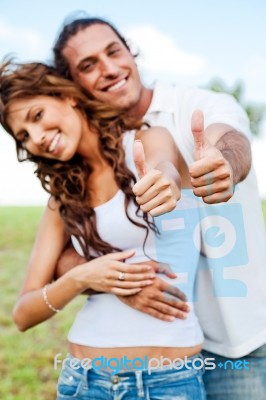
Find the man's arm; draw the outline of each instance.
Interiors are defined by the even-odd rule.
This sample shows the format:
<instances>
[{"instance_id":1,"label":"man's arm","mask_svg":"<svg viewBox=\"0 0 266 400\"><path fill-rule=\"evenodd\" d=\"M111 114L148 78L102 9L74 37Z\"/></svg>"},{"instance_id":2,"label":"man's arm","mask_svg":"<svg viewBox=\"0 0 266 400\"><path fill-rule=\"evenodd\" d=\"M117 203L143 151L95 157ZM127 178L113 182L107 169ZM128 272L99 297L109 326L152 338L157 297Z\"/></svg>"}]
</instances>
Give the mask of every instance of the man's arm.
<instances>
[{"instance_id":1,"label":"man's arm","mask_svg":"<svg viewBox=\"0 0 266 400\"><path fill-rule=\"evenodd\" d=\"M231 198L234 192L234 186L246 177L251 167L251 149L249 141L245 136L233 129L229 125L217 123L209 126L204 130L204 117L202 112L197 110L192 115L191 129L194 137L194 154L195 162L191 164L189 170L191 178L191 183L194 189L194 194L202 198L204 202L211 204L227 201Z\"/></svg>"},{"instance_id":2,"label":"man's arm","mask_svg":"<svg viewBox=\"0 0 266 400\"><path fill-rule=\"evenodd\" d=\"M86 259L78 254L74 248L71 241L70 240L60 256L55 271L54 279L56 280L62 276L71 269L76 266L82 264L86 262Z\"/></svg>"},{"instance_id":3,"label":"man's arm","mask_svg":"<svg viewBox=\"0 0 266 400\"><path fill-rule=\"evenodd\" d=\"M241 133L232 129L225 132L221 138L217 142L215 146L218 150L220 150L223 156L229 163L232 169L233 173L233 177L234 185L244 180L247 176L250 170L252 158L251 153L251 148L249 140Z\"/></svg>"}]
</instances>

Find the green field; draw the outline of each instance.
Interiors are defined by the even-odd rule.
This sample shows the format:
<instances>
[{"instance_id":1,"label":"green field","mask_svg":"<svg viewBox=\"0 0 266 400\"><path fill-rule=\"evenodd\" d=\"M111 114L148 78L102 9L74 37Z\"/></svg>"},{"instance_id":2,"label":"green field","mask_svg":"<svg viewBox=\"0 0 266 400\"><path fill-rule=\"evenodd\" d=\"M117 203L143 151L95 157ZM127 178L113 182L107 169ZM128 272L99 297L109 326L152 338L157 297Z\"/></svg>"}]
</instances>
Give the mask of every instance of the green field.
<instances>
[{"instance_id":1,"label":"green field","mask_svg":"<svg viewBox=\"0 0 266 400\"><path fill-rule=\"evenodd\" d=\"M18 332L12 321L12 310L21 286L27 260L34 238L38 222L42 213L42 208L36 207L0 207L0 269L1 304L0 325L1 336L0 349L0 374L1 378L0 393L0 399L7 400L55 400L56 381L60 371L54 371L53 362L55 354L62 353L64 358L66 352L66 336L75 314L86 299L81 296L70 304L60 313L48 321L24 333ZM266 222L266 201L263 205L264 218Z\"/></svg>"},{"instance_id":2,"label":"green field","mask_svg":"<svg viewBox=\"0 0 266 400\"><path fill-rule=\"evenodd\" d=\"M55 354L59 353L66 354L66 336L75 314L86 299L82 296L74 301L61 312L50 320L24 333L19 333L12 320L12 309L18 295L24 275L25 268L40 217L42 213L42 208L29 207L0 207L0 272L1 302L0 327L1 336L0 349L0 375L1 379L0 392L0 399L7 400L55 400L56 382L60 371L54 371L53 362Z\"/></svg>"}]
</instances>

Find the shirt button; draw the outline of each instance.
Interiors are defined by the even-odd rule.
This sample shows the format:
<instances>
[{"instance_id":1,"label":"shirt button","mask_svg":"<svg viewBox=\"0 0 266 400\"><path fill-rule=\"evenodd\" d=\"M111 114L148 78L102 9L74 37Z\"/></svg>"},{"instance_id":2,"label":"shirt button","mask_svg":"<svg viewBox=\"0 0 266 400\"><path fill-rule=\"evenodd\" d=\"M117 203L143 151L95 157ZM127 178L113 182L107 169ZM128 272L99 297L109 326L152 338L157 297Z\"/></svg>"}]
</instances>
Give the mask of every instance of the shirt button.
<instances>
[{"instance_id":1,"label":"shirt button","mask_svg":"<svg viewBox=\"0 0 266 400\"><path fill-rule=\"evenodd\" d=\"M117 384L120 380L121 379L117 376L113 376L111 377L111 381L113 384Z\"/></svg>"}]
</instances>

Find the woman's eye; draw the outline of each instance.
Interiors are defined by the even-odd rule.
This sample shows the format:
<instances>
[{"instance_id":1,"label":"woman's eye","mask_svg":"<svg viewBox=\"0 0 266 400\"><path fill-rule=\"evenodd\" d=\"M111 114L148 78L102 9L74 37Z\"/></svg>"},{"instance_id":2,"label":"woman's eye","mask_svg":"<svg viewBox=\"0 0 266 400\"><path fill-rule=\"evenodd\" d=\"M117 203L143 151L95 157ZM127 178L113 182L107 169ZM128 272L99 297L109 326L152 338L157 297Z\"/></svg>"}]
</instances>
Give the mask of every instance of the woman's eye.
<instances>
[{"instance_id":1,"label":"woman's eye","mask_svg":"<svg viewBox=\"0 0 266 400\"><path fill-rule=\"evenodd\" d=\"M39 111L36 113L35 113L34 117L34 121L39 121L41 118L43 114L43 111L41 110Z\"/></svg>"}]
</instances>

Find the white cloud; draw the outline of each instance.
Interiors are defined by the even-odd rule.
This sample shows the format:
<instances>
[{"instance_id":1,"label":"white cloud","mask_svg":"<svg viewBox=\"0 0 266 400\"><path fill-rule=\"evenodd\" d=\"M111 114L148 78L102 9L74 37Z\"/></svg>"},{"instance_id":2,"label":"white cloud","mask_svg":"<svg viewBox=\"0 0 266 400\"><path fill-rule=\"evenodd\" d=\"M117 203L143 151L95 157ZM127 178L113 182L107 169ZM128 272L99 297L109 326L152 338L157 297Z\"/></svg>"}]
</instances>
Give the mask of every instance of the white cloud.
<instances>
[{"instance_id":1,"label":"white cloud","mask_svg":"<svg viewBox=\"0 0 266 400\"><path fill-rule=\"evenodd\" d=\"M255 56L249 57L243 68L242 75L244 81L248 82L248 92L246 96L248 98L253 98L260 102L265 102L266 78L266 58L264 54L260 54Z\"/></svg>"},{"instance_id":2,"label":"white cloud","mask_svg":"<svg viewBox=\"0 0 266 400\"><path fill-rule=\"evenodd\" d=\"M178 47L175 41L169 36L161 32L153 26L145 26L133 27L126 30L126 36L132 41L134 49L140 50L139 65L141 69L158 73L178 75L196 75L201 73L205 66L205 60L200 56L186 52Z\"/></svg>"},{"instance_id":3,"label":"white cloud","mask_svg":"<svg viewBox=\"0 0 266 400\"><path fill-rule=\"evenodd\" d=\"M9 53L19 53L19 56L28 57L39 57L43 58L46 54L50 47L50 46L41 35L37 32L31 29L27 28L20 28L9 24L0 18L0 35L1 51L2 55Z\"/></svg>"}]
</instances>

